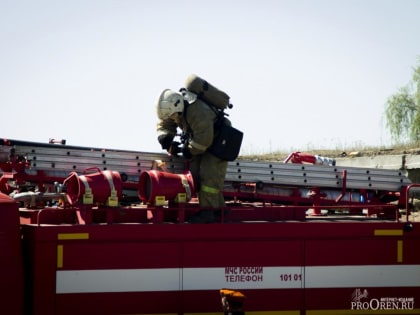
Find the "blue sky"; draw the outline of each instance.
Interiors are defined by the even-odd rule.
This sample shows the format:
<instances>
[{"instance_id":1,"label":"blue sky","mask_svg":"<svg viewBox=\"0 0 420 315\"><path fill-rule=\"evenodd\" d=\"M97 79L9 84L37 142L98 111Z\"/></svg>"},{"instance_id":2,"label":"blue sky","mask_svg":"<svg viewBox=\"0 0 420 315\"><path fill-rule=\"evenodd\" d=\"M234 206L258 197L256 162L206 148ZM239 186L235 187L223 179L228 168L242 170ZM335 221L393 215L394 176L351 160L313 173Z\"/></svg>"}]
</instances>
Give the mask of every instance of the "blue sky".
<instances>
[{"instance_id":1,"label":"blue sky","mask_svg":"<svg viewBox=\"0 0 420 315\"><path fill-rule=\"evenodd\" d=\"M420 0L255 0L233 1L153 0L74 0L70 1L48 0L0 0L0 105L2 109L0 132L1 138L46 142L49 138L66 139L69 145L160 152L160 147L156 140L156 100L164 88L179 89L189 74L196 73L229 94L235 107L229 111L232 123L245 133L241 154L301 151L312 149L348 149L357 146L392 146L383 116L386 99L410 81L420 53Z\"/></svg>"}]
</instances>

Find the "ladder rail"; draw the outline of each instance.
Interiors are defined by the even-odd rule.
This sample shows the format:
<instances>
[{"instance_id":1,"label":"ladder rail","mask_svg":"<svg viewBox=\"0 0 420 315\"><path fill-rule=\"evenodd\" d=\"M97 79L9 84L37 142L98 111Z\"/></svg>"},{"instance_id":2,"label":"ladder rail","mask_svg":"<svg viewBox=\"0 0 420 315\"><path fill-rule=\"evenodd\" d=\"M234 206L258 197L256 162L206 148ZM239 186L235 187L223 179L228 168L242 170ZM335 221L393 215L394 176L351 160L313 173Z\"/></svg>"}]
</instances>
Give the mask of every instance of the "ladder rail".
<instances>
[{"instance_id":1,"label":"ladder rail","mask_svg":"<svg viewBox=\"0 0 420 315\"><path fill-rule=\"evenodd\" d=\"M11 140L9 145L1 139L0 144L0 153L9 154L12 148L14 156L25 156L30 163L30 168L26 170L28 174L36 175L38 171L44 172L47 176L58 177L54 175L67 176L70 171L81 172L92 167L97 167L103 170L112 170L124 173L128 180L132 182L138 181L138 177L142 171L151 169L155 160L162 160L169 172L179 173L185 170L185 164L182 158L172 157L166 154L136 151L112 150L52 144L35 143ZM402 187L412 183L401 170L392 170L336 166L331 166L304 164L296 164L280 162L250 161L241 159L228 163L225 181L229 183L248 182L254 183L261 182L267 185L289 185L305 187L324 187L334 189L343 189L343 173L347 173L345 183L346 189L366 189L373 190L400 191Z\"/></svg>"}]
</instances>

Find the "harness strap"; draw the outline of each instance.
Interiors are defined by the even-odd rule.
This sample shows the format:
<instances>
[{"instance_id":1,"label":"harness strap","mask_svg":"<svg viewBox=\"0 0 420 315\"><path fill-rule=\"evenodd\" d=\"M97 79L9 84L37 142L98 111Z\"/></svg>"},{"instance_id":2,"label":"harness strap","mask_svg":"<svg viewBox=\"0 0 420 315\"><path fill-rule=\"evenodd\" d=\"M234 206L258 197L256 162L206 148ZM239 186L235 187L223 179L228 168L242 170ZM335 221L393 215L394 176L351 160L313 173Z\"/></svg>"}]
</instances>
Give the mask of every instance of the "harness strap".
<instances>
[{"instance_id":1,"label":"harness strap","mask_svg":"<svg viewBox=\"0 0 420 315\"><path fill-rule=\"evenodd\" d=\"M185 175L180 175L181 179L181 182L186 192L187 196L187 200L190 200L191 198L191 189L187 179Z\"/></svg>"},{"instance_id":2,"label":"harness strap","mask_svg":"<svg viewBox=\"0 0 420 315\"><path fill-rule=\"evenodd\" d=\"M82 203L85 204L93 204L93 196L92 191L86 178L84 175L80 175L79 178L83 184L85 188L85 192L82 198Z\"/></svg>"}]
</instances>

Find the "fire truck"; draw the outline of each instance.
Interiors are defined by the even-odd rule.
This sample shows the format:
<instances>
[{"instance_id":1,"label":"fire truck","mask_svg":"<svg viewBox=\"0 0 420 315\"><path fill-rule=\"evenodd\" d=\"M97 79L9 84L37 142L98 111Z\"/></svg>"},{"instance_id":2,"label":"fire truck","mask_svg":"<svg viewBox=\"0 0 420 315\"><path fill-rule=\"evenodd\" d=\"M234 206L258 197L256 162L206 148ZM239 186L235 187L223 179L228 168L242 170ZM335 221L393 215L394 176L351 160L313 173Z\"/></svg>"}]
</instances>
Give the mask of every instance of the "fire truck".
<instances>
[{"instance_id":1,"label":"fire truck","mask_svg":"<svg viewBox=\"0 0 420 315\"><path fill-rule=\"evenodd\" d=\"M46 143L0 139L0 275L1 283L0 306L1 314L65 315L76 314L222 314L219 290L223 288L238 290L245 295L244 308L247 314L280 315L379 314L420 314L420 224L415 218L414 204L420 185L411 182L402 170L337 166L332 160L294 151L285 161L272 162L241 159L229 162L223 191L227 208L217 210L215 224L190 224L187 220L200 210L194 184L184 159L164 154L73 146L52 139Z\"/></svg>"}]
</instances>

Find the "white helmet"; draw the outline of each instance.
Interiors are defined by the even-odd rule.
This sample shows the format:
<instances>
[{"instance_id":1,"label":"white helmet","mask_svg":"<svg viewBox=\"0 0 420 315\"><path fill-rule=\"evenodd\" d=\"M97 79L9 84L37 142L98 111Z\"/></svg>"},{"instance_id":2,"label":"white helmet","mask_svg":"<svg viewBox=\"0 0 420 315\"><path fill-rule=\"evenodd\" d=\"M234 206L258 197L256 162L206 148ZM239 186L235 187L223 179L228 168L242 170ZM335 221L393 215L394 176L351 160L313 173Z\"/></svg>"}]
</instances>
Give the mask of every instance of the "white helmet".
<instances>
[{"instance_id":1,"label":"white helmet","mask_svg":"<svg viewBox=\"0 0 420 315\"><path fill-rule=\"evenodd\" d=\"M164 120L168 119L172 115L177 112L183 112L184 108L184 99L182 94L169 89L165 89L161 94L157 106L157 114L160 120Z\"/></svg>"}]
</instances>

